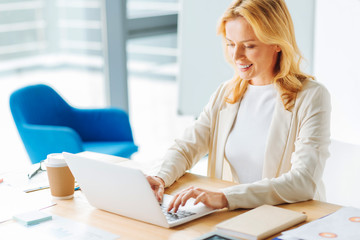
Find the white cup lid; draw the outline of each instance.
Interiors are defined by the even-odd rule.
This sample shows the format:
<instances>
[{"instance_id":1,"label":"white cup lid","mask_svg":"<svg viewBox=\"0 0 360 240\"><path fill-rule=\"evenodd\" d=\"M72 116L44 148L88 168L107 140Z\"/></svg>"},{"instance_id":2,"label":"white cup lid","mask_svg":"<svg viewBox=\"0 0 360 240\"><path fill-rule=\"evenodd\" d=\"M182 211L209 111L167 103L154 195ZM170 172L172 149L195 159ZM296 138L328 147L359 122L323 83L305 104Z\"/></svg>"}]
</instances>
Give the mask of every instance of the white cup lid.
<instances>
[{"instance_id":1,"label":"white cup lid","mask_svg":"<svg viewBox=\"0 0 360 240\"><path fill-rule=\"evenodd\" d=\"M67 166L67 164L62 154L63 153L55 153L47 155L46 164L46 166L51 167L62 167Z\"/></svg>"}]
</instances>

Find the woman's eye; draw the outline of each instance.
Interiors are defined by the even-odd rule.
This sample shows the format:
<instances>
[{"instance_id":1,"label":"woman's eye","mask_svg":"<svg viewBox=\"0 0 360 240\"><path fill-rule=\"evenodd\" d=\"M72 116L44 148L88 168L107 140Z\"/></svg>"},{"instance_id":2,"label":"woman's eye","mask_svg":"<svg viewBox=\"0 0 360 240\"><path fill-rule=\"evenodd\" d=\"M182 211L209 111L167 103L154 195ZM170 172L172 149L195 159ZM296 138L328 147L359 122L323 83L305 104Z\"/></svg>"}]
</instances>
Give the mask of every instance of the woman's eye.
<instances>
[{"instance_id":1,"label":"woman's eye","mask_svg":"<svg viewBox=\"0 0 360 240\"><path fill-rule=\"evenodd\" d=\"M255 45L244 45L245 48L251 49L255 47Z\"/></svg>"},{"instance_id":2,"label":"woman's eye","mask_svg":"<svg viewBox=\"0 0 360 240\"><path fill-rule=\"evenodd\" d=\"M234 44L232 43L227 43L227 46L232 47L234 47Z\"/></svg>"}]
</instances>

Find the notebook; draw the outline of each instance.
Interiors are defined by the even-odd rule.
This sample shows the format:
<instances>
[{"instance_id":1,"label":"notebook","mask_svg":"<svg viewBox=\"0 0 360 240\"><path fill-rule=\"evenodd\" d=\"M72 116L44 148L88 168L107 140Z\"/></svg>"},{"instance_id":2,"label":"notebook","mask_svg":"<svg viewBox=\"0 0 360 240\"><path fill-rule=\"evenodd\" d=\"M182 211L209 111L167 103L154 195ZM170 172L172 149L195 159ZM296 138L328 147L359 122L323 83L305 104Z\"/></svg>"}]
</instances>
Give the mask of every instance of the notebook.
<instances>
[{"instance_id":1,"label":"notebook","mask_svg":"<svg viewBox=\"0 0 360 240\"><path fill-rule=\"evenodd\" d=\"M217 225L217 230L226 234L233 236L247 239L252 240L264 239L280 232L288 228L306 220L307 216L304 214L290 210L284 209L279 207L267 205L263 205L254 209L223 222Z\"/></svg>"},{"instance_id":2,"label":"notebook","mask_svg":"<svg viewBox=\"0 0 360 240\"><path fill-rule=\"evenodd\" d=\"M81 188L85 196L91 205L97 208L113 213L156 225L168 228L182 224L216 211L207 207L201 203L194 205L194 199L190 199L185 206L179 208L178 214L164 212L173 197L169 195L164 195L162 206L158 202L144 174L138 169L126 167L116 164L75 154L62 153L70 169Z\"/></svg>"}]
</instances>

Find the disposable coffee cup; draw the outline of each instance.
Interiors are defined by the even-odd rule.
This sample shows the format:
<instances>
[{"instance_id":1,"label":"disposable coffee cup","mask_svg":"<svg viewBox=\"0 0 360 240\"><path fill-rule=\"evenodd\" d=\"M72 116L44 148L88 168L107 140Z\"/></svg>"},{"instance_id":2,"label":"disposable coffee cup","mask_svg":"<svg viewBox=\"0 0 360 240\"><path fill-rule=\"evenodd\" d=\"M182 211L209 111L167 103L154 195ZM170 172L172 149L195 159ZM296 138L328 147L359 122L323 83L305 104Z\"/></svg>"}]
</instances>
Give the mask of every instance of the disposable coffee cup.
<instances>
[{"instance_id":1,"label":"disposable coffee cup","mask_svg":"<svg viewBox=\"0 0 360 240\"><path fill-rule=\"evenodd\" d=\"M62 154L60 153L55 153L53 154L49 154L45 162L51 193L52 196L56 199L69 199L73 198L74 192L75 179L70 170Z\"/></svg>"}]
</instances>

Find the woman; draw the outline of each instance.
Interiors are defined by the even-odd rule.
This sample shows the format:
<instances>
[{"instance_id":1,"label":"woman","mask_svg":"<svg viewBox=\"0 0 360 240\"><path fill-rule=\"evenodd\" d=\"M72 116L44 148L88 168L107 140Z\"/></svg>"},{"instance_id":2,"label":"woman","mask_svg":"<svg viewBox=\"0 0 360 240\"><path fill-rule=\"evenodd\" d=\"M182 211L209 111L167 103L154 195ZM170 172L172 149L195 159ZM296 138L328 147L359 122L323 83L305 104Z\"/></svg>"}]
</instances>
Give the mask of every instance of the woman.
<instances>
[{"instance_id":1,"label":"woman","mask_svg":"<svg viewBox=\"0 0 360 240\"><path fill-rule=\"evenodd\" d=\"M208 153L208 177L223 178L223 167L225 163L229 164L234 181L240 184L217 192L193 187L184 190L175 196L168 209L176 211L190 198L196 198L195 203L202 202L209 207L217 209L226 207L230 209L243 208L252 208L265 204L290 203L312 199L324 200L324 187L321 180L325 162L329 155L328 148L330 141L330 97L327 90L310 76L300 71L301 55L296 43L293 25L289 12L283 0L237 0L231 4L222 17L218 29L224 39L228 61L235 67L235 75L233 79L222 84L214 94L193 126L187 129L181 139L177 139L166 154L161 168L157 175L147 177L158 199L161 200L165 187L169 186L195 164L202 157Z\"/></svg>"}]
</instances>

